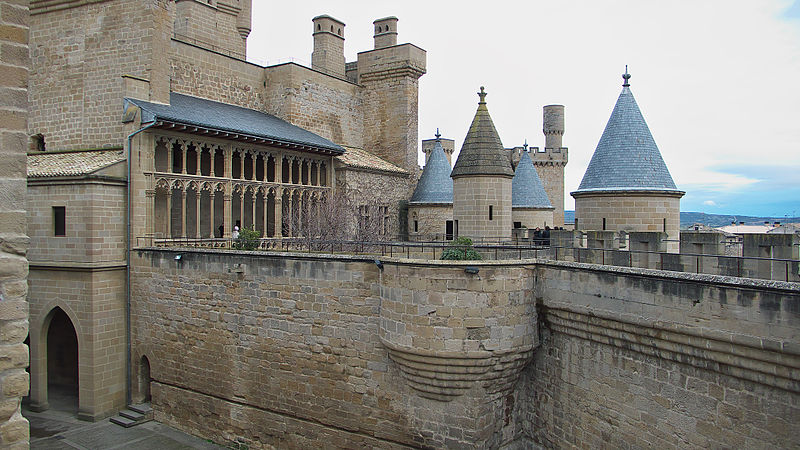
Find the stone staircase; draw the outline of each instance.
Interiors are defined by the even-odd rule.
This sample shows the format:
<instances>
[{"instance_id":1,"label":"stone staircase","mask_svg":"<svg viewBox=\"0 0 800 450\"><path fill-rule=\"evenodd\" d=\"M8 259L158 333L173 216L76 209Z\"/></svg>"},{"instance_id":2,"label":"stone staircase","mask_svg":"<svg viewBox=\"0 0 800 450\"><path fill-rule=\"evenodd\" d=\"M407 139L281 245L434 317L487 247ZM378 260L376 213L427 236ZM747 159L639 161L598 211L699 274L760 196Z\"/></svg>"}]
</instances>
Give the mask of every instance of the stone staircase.
<instances>
[{"instance_id":1,"label":"stone staircase","mask_svg":"<svg viewBox=\"0 0 800 450\"><path fill-rule=\"evenodd\" d=\"M142 403L140 404L134 404L128 405L128 409L125 409L119 412L119 415L110 419L111 422L126 428L132 427L153 420L153 411L149 403Z\"/></svg>"}]
</instances>

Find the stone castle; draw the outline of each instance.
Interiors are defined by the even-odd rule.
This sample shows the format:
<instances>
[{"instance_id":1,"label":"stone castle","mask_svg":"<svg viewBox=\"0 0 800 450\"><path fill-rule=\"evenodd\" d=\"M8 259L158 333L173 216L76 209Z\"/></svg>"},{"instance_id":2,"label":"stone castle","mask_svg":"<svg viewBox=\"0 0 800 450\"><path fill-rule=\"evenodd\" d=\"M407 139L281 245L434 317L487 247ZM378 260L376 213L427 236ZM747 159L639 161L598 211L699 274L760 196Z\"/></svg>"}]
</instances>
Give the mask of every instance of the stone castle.
<instances>
[{"instance_id":1,"label":"stone castle","mask_svg":"<svg viewBox=\"0 0 800 450\"><path fill-rule=\"evenodd\" d=\"M251 0L31 0L28 20L30 45L27 200L30 409L47 410L50 390L73 390L81 419L100 420L133 403L151 401L158 420L224 444L257 447L476 447L656 446L798 445L790 427L800 418L797 337L800 297L796 284L547 260L505 260L470 264L374 257L234 252L213 247L227 243L235 227L250 227L272 242L321 234L316 218L331 214L331 200L343 196L350 210L335 217L349 234L361 239L448 240L461 235L485 242L509 242L517 230L564 225L564 106L544 106L545 148L504 147L490 117L483 87L473 123L453 164L454 141L440 137L422 141L425 169L418 168L418 82L426 70L426 52L413 44L398 44L398 18L375 20L374 48L344 61L345 23L325 14L312 19L312 67L291 63L262 67L245 61L245 43L251 28ZM602 233L655 233L667 252L677 253L680 197L631 93L626 72L623 89L575 198L577 227ZM641 153L625 153L631 138ZM190 241L208 248L184 248Z\"/></svg>"}]
</instances>

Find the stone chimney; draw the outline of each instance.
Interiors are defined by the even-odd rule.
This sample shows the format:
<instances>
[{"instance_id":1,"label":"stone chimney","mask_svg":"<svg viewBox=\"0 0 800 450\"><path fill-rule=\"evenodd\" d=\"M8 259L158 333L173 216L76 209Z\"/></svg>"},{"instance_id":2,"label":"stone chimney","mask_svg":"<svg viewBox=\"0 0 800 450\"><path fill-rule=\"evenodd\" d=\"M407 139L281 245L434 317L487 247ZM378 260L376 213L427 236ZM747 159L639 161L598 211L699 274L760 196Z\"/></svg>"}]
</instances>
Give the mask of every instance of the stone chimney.
<instances>
[{"instance_id":1,"label":"stone chimney","mask_svg":"<svg viewBox=\"0 0 800 450\"><path fill-rule=\"evenodd\" d=\"M312 68L319 71L335 76L345 78L344 35L344 23L328 15L321 15L312 19L313 25L314 48L312 55Z\"/></svg>"},{"instance_id":2,"label":"stone chimney","mask_svg":"<svg viewBox=\"0 0 800 450\"><path fill-rule=\"evenodd\" d=\"M378 49L397 45L397 34L398 36L397 27L398 19L393 16L382 18L383 19L378 19L373 22L375 31L374 38L374 48Z\"/></svg>"}]
</instances>

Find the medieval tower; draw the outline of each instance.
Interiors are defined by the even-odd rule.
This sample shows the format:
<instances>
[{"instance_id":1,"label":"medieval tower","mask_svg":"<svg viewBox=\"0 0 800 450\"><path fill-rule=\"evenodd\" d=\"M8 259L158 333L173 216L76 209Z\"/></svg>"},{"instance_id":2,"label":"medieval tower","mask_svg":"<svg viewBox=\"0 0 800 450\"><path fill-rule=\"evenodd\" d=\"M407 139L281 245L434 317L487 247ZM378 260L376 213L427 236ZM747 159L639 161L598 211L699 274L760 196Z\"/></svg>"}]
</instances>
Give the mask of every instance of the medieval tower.
<instances>
[{"instance_id":1,"label":"medieval tower","mask_svg":"<svg viewBox=\"0 0 800 450\"><path fill-rule=\"evenodd\" d=\"M545 147L543 151L536 149L530 152L530 156L549 199L553 207L553 220L555 226L562 226L564 222L564 173L565 167L568 162L568 149L561 144L565 128L564 105L549 105L543 107L543 132L545 136Z\"/></svg>"},{"instance_id":2,"label":"medieval tower","mask_svg":"<svg viewBox=\"0 0 800 450\"><path fill-rule=\"evenodd\" d=\"M482 86L478 94L480 99L477 110L451 174L453 181L453 215L457 235L479 240L494 240L510 238L512 226L511 202L512 198L512 180L514 173L487 108L485 98L487 94Z\"/></svg>"},{"instance_id":3,"label":"medieval tower","mask_svg":"<svg viewBox=\"0 0 800 450\"><path fill-rule=\"evenodd\" d=\"M680 221L680 199L685 193L677 189L673 180L631 91L626 67L623 88L578 189L570 194L575 198L575 228L585 230L660 232L666 235L667 251L677 252Z\"/></svg>"}]
</instances>

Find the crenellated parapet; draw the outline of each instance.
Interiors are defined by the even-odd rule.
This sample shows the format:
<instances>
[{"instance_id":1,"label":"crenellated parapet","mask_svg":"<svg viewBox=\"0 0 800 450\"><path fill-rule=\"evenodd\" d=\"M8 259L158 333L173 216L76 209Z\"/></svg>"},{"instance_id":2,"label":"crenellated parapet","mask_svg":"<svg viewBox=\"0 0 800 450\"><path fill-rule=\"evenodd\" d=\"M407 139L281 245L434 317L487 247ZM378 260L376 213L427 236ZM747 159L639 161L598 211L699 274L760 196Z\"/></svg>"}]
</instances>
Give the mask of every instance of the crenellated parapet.
<instances>
[{"instance_id":1,"label":"crenellated parapet","mask_svg":"<svg viewBox=\"0 0 800 450\"><path fill-rule=\"evenodd\" d=\"M538 345L535 305L532 296L532 279L523 275L528 270L520 267L499 269L491 265L429 267L394 265L384 270L381 298L380 339L389 351L390 358L396 364L409 386L421 397L446 402L469 393L491 399L510 391Z\"/></svg>"}]
</instances>

